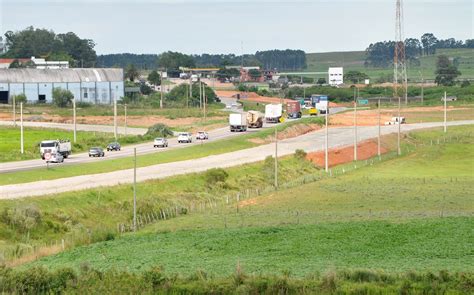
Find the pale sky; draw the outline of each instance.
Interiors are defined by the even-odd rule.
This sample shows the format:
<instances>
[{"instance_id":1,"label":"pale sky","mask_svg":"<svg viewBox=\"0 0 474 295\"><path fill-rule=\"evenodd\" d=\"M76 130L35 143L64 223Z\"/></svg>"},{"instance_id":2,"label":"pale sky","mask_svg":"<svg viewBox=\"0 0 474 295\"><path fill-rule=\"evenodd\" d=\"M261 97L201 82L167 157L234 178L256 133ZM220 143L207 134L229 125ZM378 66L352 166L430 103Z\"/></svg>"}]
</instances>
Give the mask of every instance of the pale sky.
<instances>
[{"instance_id":1,"label":"pale sky","mask_svg":"<svg viewBox=\"0 0 474 295\"><path fill-rule=\"evenodd\" d=\"M394 39L395 0L315 0L311 1L223 0L200 1L196 0L53 0L0 0L0 32L21 30L29 26L51 29L57 33L74 32L82 38L92 39L98 44L95 48L98 54L115 53L159 53L170 50L191 54L210 53L241 53L241 42L245 53L253 53L258 50L277 49L301 49L307 52L317 52L363 50L372 42ZM474 0L404 0L405 37L418 37L427 32L432 32L439 38L472 39L474 29Z\"/></svg>"}]
</instances>

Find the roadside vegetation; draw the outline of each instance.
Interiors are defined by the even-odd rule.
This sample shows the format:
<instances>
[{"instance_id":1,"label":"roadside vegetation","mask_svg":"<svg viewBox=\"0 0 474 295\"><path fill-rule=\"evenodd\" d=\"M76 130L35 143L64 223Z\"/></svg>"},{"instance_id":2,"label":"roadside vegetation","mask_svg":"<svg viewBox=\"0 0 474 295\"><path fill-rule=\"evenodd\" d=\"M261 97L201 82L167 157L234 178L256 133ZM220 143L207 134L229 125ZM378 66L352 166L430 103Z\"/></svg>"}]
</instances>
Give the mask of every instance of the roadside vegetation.
<instances>
[{"instance_id":1,"label":"roadside vegetation","mask_svg":"<svg viewBox=\"0 0 474 295\"><path fill-rule=\"evenodd\" d=\"M273 127L254 132L250 132L244 135L201 144L172 150L137 156L137 167L143 167L158 164L193 159L230 152L253 147L266 142L262 141L258 143L254 139L264 139L272 135L274 131ZM132 168L134 166L132 157L123 158L75 165L51 167L50 169L38 169L26 171L7 173L3 174L4 177L0 179L0 185L20 183L61 178L74 176L83 175L85 170L89 174L101 173ZM317 124L323 124L322 118L304 118L297 121L291 121L277 126L277 130L281 132L287 129L298 125Z\"/></svg>"},{"instance_id":2,"label":"roadside vegetation","mask_svg":"<svg viewBox=\"0 0 474 295\"><path fill-rule=\"evenodd\" d=\"M111 142L115 141L113 134L109 133L93 132L89 132L77 131L77 143L72 143L73 131L68 131L56 129L49 129L28 127L24 128L24 155L20 151L20 127L14 127L0 126L0 162L5 162L40 158L39 147L40 142L44 140L63 139L67 139L71 140L72 152L74 153L87 151L91 146L100 146L104 148ZM120 136L120 143L123 145L137 143L152 140L151 136Z\"/></svg>"}]
</instances>

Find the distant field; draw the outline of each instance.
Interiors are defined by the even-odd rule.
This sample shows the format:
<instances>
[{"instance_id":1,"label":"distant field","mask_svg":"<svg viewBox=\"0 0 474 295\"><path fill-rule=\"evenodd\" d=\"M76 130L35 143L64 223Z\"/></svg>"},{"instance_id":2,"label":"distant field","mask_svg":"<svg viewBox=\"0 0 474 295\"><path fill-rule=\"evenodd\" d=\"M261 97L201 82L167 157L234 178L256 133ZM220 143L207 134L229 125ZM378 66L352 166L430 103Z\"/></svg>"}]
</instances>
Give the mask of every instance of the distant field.
<instances>
[{"instance_id":1,"label":"distant field","mask_svg":"<svg viewBox=\"0 0 474 295\"><path fill-rule=\"evenodd\" d=\"M347 52L307 53L307 61L308 67L306 71L326 72L328 67L343 66L345 72L352 70L361 71L369 75L370 79L376 79L383 75L393 74L393 69L389 68L376 68L370 67L366 68L364 65L365 57L365 51L351 51ZM424 56L420 57L421 66L414 66L408 65L407 73L409 80L421 81L420 71L424 80L434 80L435 76L434 73L436 65L437 55L446 55L453 58L459 58L459 69L463 75L458 78L474 79L474 49L439 49L435 56ZM323 77L327 78L327 75L317 75Z\"/></svg>"},{"instance_id":2,"label":"distant field","mask_svg":"<svg viewBox=\"0 0 474 295\"><path fill-rule=\"evenodd\" d=\"M472 169L474 163L473 126L450 127L447 143L429 144L444 135L438 130L412 132L404 143L404 148L411 148L411 153L342 175L240 201L240 206L221 207L201 213L189 214L152 224L136 235L128 234L122 238L79 248L39 260L31 265L41 265L55 269L65 266L77 268L82 262L100 270L119 268L130 271L140 272L153 266L163 266L168 273L190 274L199 269L218 277L232 274L238 263L247 273L289 273L301 277L316 272L360 268L374 269L395 273L409 270L428 271L474 271L471 249L474 206L471 197L474 193Z\"/></svg>"}]
</instances>

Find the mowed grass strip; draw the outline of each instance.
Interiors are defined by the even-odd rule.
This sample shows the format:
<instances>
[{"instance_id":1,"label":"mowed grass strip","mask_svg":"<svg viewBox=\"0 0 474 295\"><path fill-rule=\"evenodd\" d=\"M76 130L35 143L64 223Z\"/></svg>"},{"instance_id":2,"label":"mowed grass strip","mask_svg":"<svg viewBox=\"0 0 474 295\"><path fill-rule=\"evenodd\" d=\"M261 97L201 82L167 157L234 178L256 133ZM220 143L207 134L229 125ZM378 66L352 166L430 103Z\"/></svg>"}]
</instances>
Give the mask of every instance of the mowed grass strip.
<instances>
[{"instance_id":1,"label":"mowed grass strip","mask_svg":"<svg viewBox=\"0 0 474 295\"><path fill-rule=\"evenodd\" d=\"M0 163L4 162L34 159L40 158L39 145L42 140L53 140L57 139L70 140L73 153L82 152L93 146L101 146L104 148L111 142L115 141L113 135L109 133L77 131L77 143L73 143L73 131L69 131L57 129L34 128L30 127L24 128L24 154L21 154L20 148L21 142L20 127L0 126ZM124 136L120 138L120 142L125 145L126 144L136 143L152 139L139 136Z\"/></svg>"},{"instance_id":2,"label":"mowed grass strip","mask_svg":"<svg viewBox=\"0 0 474 295\"><path fill-rule=\"evenodd\" d=\"M357 268L376 269L392 272L399 272L411 270L435 271L440 270L461 271L474 270L471 247L474 241L472 236L473 218L418 219L402 223L392 223L380 221L328 223L324 224L242 228L168 232L168 233L131 235L114 241L103 242L61 253L32 263L28 267L41 265L51 269L66 267L77 268L83 263L99 270L117 269L131 271L142 271L155 266L162 266L168 273L190 274L199 269L217 276L225 276L233 273L238 263L247 274L278 274L286 271L296 276L301 276L320 271Z\"/></svg>"},{"instance_id":3,"label":"mowed grass strip","mask_svg":"<svg viewBox=\"0 0 474 295\"><path fill-rule=\"evenodd\" d=\"M273 134L274 130L273 127L256 132L250 133L240 136L183 148L145 155L137 156L137 167L142 167L165 163L201 158L208 156L226 153L257 146L258 144L248 140L254 138L264 138ZM48 169L44 168L10 173L3 173L0 179L0 185L23 183L44 180L48 180L75 176L87 174L95 174L133 168L133 157L119 158L121 159L105 160L96 162L65 166L58 166ZM277 131L282 131L292 126L299 124L322 124L322 118L305 118L300 120L281 124L277 127Z\"/></svg>"}]
</instances>

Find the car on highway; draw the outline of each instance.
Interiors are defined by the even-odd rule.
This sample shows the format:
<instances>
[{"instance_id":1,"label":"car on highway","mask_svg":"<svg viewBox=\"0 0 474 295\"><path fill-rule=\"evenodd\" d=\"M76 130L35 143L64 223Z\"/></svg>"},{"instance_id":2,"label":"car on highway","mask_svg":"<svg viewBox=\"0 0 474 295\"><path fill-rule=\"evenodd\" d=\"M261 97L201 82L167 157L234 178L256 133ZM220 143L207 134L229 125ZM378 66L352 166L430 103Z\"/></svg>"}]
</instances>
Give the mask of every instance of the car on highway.
<instances>
[{"instance_id":1,"label":"car on highway","mask_svg":"<svg viewBox=\"0 0 474 295\"><path fill-rule=\"evenodd\" d=\"M192 141L192 134L188 132L180 132L178 136L178 143L191 143Z\"/></svg>"},{"instance_id":2,"label":"car on highway","mask_svg":"<svg viewBox=\"0 0 474 295\"><path fill-rule=\"evenodd\" d=\"M107 151L120 151L121 149L121 145L117 142L114 142L110 143L107 147Z\"/></svg>"},{"instance_id":3,"label":"car on highway","mask_svg":"<svg viewBox=\"0 0 474 295\"><path fill-rule=\"evenodd\" d=\"M155 138L154 141L154 145L152 146L157 147L168 147L168 142L166 138Z\"/></svg>"},{"instance_id":4,"label":"car on highway","mask_svg":"<svg viewBox=\"0 0 474 295\"><path fill-rule=\"evenodd\" d=\"M104 150L100 147L93 147L89 149L89 157L104 157L105 155L105 154Z\"/></svg>"},{"instance_id":5,"label":"car on highway","mask_svg":"<svg viewBox=\"0 0 474 295\"><path fill-rule=\"evenodd\" d=\"M52 153L49 157L49 159L46 159L46 162L51 163L60 163L64 162L64 156L60 153Z\"/></svg>"},{"instance_id":6,"label":"car on highway","mask_svg":"<svg viewBox=\"0 0 474 295\"><path fill-rule=\"evenodd\" d=\"M208 140L209 138L208 133L204 131L199 131L196 136L196 140Z\"/></svg>"}]
</instances>

